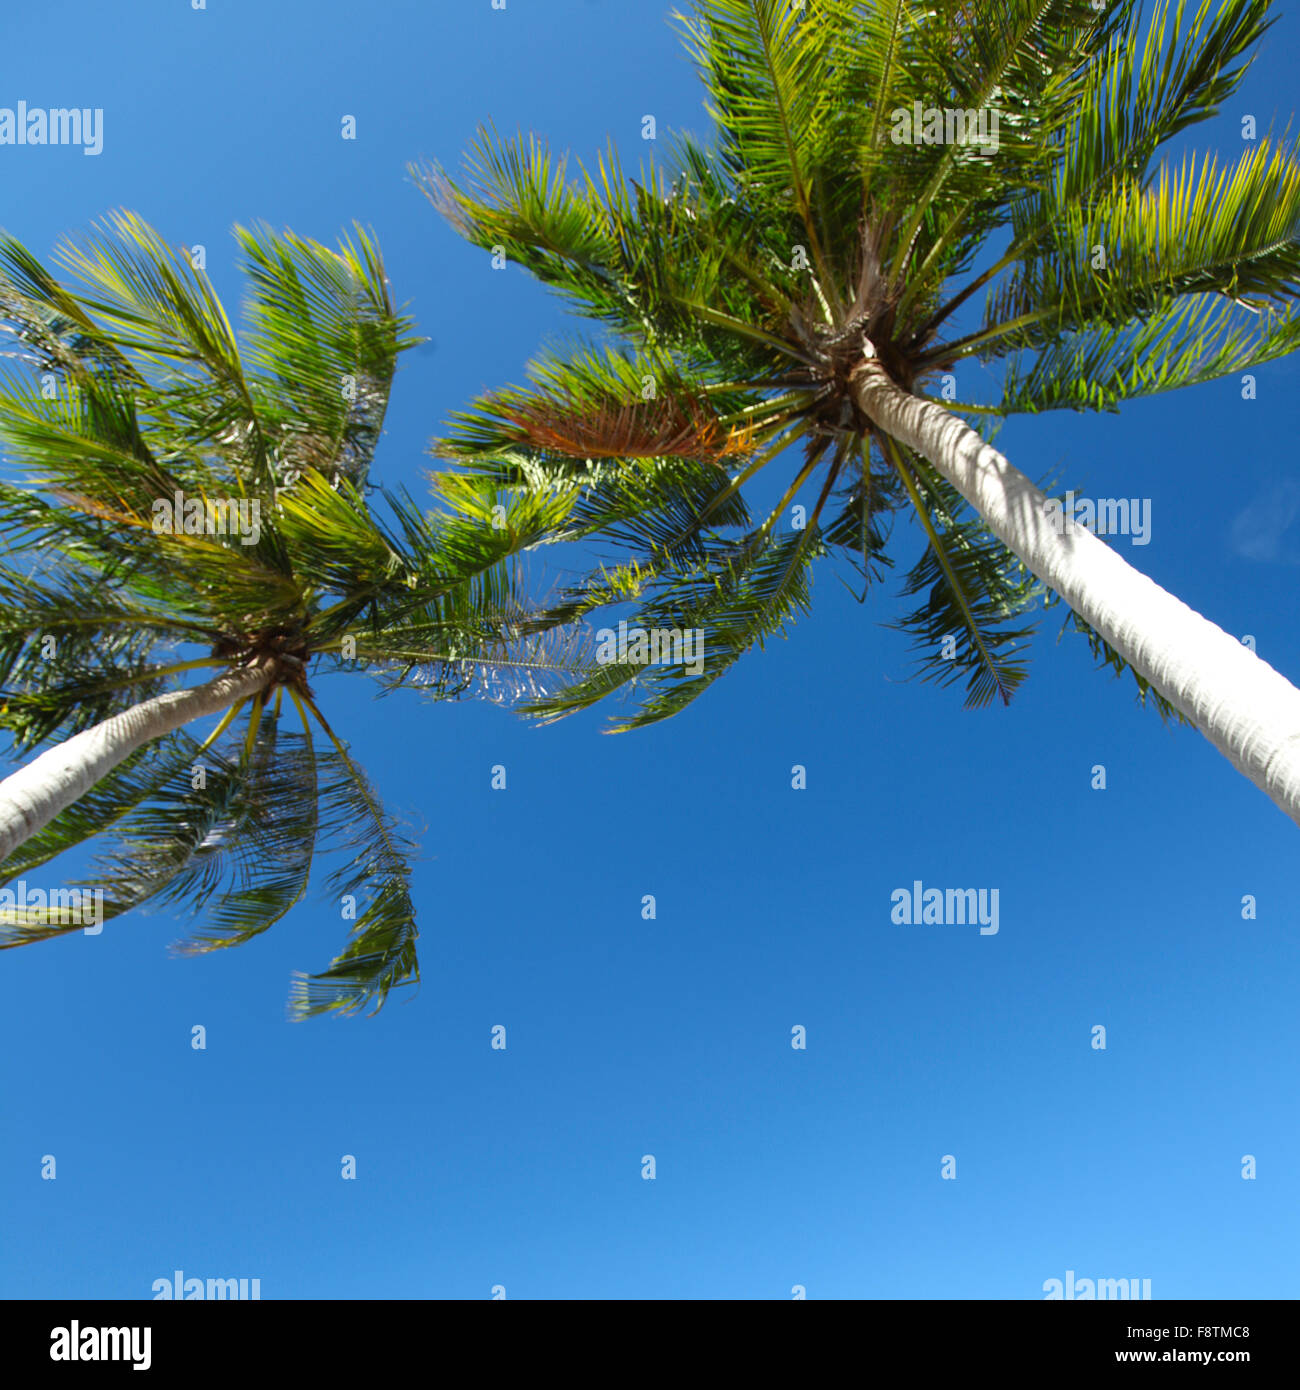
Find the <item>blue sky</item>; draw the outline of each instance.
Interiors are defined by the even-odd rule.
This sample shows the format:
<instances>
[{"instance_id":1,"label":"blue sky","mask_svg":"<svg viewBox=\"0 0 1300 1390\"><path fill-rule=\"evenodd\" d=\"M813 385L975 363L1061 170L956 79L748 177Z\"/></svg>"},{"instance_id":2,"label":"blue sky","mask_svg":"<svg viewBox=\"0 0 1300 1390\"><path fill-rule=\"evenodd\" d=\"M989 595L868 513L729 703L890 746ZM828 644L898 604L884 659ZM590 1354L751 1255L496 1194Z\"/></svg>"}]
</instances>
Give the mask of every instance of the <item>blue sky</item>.
<instances>
[{"instance_id":1,"label":"blue sky","mask_svg":"<svg viewBox=\"0 0 1300 1390\"><path fill-rule=\"evenodd\" d=\"M901 1298L1039 1298L1049 1278L1150 1278L1154 1298L1296 1296L1297 829L1192 730L1167 730L1050 618L1039 632L1030 679L1009 708L964 711L960 692L916 683L888 583L860 606L829 564L817 571L814 612L667 725L610 738L602 710L540 730L484 704L375 703L365 681L321 680L322 706L425 849L415 874L423 982L370 1019L285 1022L290 972L325 968L345 927L315 902L243 948L189 961L166 953L181 925L158 914L0 956L8 1005L0 1022L0 1296L146 1298L164 1276L256 1277L269 1298L577 1298ZM412 158L456 164L480 120L538 132L587 161L612 137L635 167L643 118L707 134L699 84L659 3L382 3L138 0L128 7L52 0L5 16L0 105L102 107L104 151L0 147L3 226L40 254L117 206L136 210L176 243L204 244L216 288L233 307L241 292L231 225L262 220L330 243L356 218L376 229L395 289L432 343L404 360L373 474L420 491L427 441L474 392L515 380L546 338L584 330L515 266L499 273L443 225L404 174ZM1152 540L1124 557L1298 680L1297 361L1261 368L1253 402L1228 380L1098 418L1059 414L1009 424L998 444L1020 468L1090 495L1151 498ZM1284 13L1230 109L1192 140L1237 155L1241 114L1284 128L1292 108L1299 19ZM999 889L999 931L891 923L891 891L917 881ZM898 526L899 573L918 541Z\"/></svg>"}]
</instances>

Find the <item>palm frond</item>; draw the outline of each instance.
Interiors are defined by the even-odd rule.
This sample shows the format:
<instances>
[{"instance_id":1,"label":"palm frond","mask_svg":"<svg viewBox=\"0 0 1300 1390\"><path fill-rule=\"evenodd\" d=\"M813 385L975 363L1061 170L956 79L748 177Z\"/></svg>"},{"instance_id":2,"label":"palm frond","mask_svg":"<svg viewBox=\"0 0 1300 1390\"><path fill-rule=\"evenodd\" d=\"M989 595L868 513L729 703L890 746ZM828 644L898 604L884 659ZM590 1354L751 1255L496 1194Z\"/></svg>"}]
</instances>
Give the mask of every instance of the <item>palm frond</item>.
<instances>
[{"instance_id":1,"label":"palm frond","mask_svg":"<svg viewBox=\"0 0 1300 1390\"><path fill-rule=\"evenodd\" d=\"M337 251L288 232L276 234L265 228L236 230L253 290L248 306L248 361L263 374L256 387L262 420L274 420L277 456L282 470L311 468L330 478L340 473L356 483L364 482L379 439L399 353L421 341L409 333L412 321L394 306L379 249L370 235L357 226L354 240L345 241Z\"/></svg>"},{"instance_id":2,"label":"palm frond","mask_svg":"<svg viewBox=\"0 0 1300 1390\"><path fill-rule=\"evenodd\" d=\"M318 801L323 848L342 854L345 863L327 878L327 894L342 907L360 908L349 934L349 943L325 971L311 975L296 973L290 1003L290 1015L298 1020L330 1013L349 1015L373 1003L372 1014L382 1007L392 989L419 980L415 912L408 885L414 846L383 806L369 779L334 735L316 708L307 706L326 730L332 747L317 747Z\"/></svg>"},{"instance_id":3,"label":"palm frond","mask_svg":"<svg viewBox=\"0 0 1300 1390\"><path fill-rule=\"evenodd\" d=\"M982 708L999 696L1006 705L1029 673L1023 650L1034 629L1030 626L1005 626L1037 605L1044 589L1007 548L988 534L977 517L960 517L966 505L960 495L918 455L891 440L885 447L907 488L928 541L927 550L908 575L902 590L905 595L926 594L925 604L890 626L915 635L920 674L945 686L964 677L967 685L966 708Z\"/></svg>"},{"instance_id":4,"label":"palm frond","mask_svg":"<svg viewBox=\"0 0 1300 1390\"><path fill-rule=\"evenodd\" d=\"M136 751L71 806L30 838L0 866L0 882L12 881L111 828L165 784L189 773L199 754L200 744L181 729Z\"/></svg>"},{"instance_id":5,"label":"palm frond","mask_svg":"<svg viewBox=\"0 0 1300 1390\"><path fill-rule=\"evenodd\" d=\"M1300 316L1290 307L1285 312L1256 311L1218 294L1176 298L1136 325L1103 325L1057 338L1023 365L1018 358L1009 364L997 409L1001 415L1061 408L1117 411L1123 401L1247 372L1300 348Z\"/></svg>"},{"instance_id":6,"label":"palm frond","mask_svg":"<svg viewBox=\"0 0 1300 1390\"><path fill-rule=\"evenodd\" d=\"M1247 303L1292 300L1300 290L1300 168L1292 150L1264 140L1223 168L1214 157L1186 160L1177 172L1163 167L1149 188L1132 179L1117 183L1090 207L1072 205L1059 222L1055 243L1024 262L989 301L984 329L951 345L934 347L927 356L952 362L977 350L982 357L1049 344L1063 333L1101 326L1118 327L1153 314L1175 296L1216 292Z\"/></svg>"}]
</instances>

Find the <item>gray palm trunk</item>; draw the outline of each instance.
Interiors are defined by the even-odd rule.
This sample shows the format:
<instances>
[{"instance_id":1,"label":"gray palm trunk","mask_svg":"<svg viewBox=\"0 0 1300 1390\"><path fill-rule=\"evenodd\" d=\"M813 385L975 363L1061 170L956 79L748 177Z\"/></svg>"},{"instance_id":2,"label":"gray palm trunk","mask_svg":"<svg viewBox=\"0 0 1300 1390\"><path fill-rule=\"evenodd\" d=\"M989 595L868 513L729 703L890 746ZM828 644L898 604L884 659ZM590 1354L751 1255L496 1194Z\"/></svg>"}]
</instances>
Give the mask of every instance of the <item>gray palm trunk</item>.
<instances>
[{"instance_id":1,"label":"gray palm trunk","mask_svg":"<svg viewBox=\"0 0 1300 1390\"><path fill-rule=\"evenodd\" d=\"M270 665L255 664L226 671L206 684L157 696L121 712L45 751L0 783L0 865L29 837L76 801L139 747L192 721L226 709L266 686L274 673Z\"/></svg>"},{"instance_id":2,"label":"gray palm trunk","mask_svg":"<svg viewBox=\"0 0 1300 1390\"><path fill-rule=\"evenodd\" d=\"M1063 527L1045 510L1046 496L962 420L940 406L911 396L888 377L868 343L865 359L853 378L855 403L876 425L926 458L979 514L989 529L1204 734L1235 768L1262 789L1288 816L1300 824L1300 691L1252 651L1139 572L1096 536L1078 526Z\"/></svg>"}]
</instances>

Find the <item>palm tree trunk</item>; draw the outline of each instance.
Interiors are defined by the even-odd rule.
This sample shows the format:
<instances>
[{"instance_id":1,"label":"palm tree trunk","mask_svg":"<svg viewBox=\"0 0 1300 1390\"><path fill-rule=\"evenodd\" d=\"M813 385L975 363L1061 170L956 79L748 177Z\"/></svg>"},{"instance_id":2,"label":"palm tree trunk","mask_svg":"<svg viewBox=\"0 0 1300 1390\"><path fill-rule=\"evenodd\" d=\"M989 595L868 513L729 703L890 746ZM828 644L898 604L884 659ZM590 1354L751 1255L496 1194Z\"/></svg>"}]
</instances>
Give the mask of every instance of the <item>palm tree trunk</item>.
<instances>
[{"instance_id":1,"label":"palm tree trunk","mask_svg":"<svg viewBox=\"0 0 1300 1390\"><path fill-rule=\"evenodd\" d=\"M250 665L225 672L205 685L166 693L122 711L39 755L0 783L0 865L21 844L74 802L139 747L192 721L223 709L263 688L272 677L271 665Z\"/></svg>"},{"instance_id":2,"label":"palm tree trunk","mask_svg":"<svg viewBox=\"0 0 1300 1390\"><path fill-rule=\"evenodd\" d=\"M1074 526L1062 534L1044 509L1045 495L961 419L934 403L919 400L890 380L868 345L866 358L853 377L855 403L879 428L924 456L967 500L991 531L1180 711L1245 775L1300 824L1300 692L1253 652L1122 560L1116 552L1089 531Z\"/></svg>"}]
</instances>

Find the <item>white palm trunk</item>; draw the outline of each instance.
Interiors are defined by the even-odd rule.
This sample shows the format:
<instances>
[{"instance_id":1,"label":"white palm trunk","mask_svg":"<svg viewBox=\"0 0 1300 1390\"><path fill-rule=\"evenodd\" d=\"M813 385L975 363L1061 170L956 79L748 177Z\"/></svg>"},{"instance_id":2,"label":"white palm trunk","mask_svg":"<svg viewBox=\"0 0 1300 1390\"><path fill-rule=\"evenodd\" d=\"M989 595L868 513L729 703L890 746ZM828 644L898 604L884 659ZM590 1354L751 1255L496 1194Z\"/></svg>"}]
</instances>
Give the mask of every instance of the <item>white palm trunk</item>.
<instances>
[{"instance_id":1,"label":"white palm trunk","mask_svg":"<svg viewBox=\"0 0 1300 1390\"><path fill-rule=\"evenodd\" d=\"M21 844L79 798L139 747L196 719L221 711L267 685L273 672L269 665L252 665L225 672L204 685L166 693L121 712L42 753L0 783L0 865Z\"/></svg>"},{"instance_id":2,"label":"white palm trunk","mask_svg":"<svg viewBox=\"0 0 1300 1390\"><path fill-rule=\"evenodd\" d=\"M936 404L919 400L893 383L869 349L854 378L854 401L875 424L925 457L977 511L989 529L1203 733L1207 739L1294 820L1300 824L1300 691L1248 648L1136 570L1094 534L1074 525L1062 533L1045 509L1046 496L963 421Z\"/></svg>"}]
</instances>

